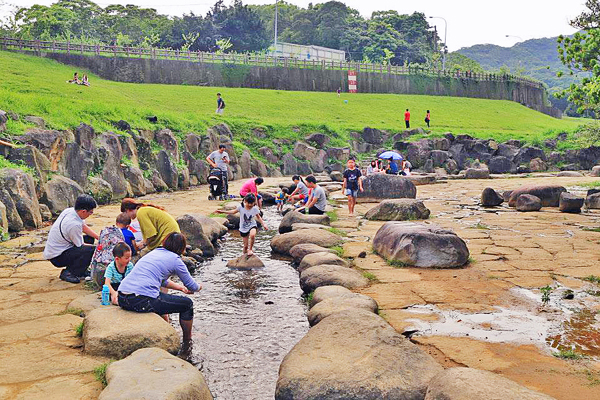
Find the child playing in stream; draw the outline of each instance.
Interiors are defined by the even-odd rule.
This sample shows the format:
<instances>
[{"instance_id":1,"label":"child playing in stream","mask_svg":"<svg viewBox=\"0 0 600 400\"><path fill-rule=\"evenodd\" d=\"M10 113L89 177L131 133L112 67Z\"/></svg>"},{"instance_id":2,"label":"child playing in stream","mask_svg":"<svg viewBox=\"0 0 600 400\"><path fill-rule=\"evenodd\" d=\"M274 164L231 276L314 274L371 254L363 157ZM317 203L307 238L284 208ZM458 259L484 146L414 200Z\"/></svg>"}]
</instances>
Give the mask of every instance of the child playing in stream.
<instances>
[{"instance_id":1,"label":"child playing in stream","mask_svg":"<svg viewBox=\"0 0 600 400\"><path fill-rule=\"evenodd\" d=\"M282 188L282 190L278 193L276 198L277 210L278 212L282 212L283 208L284 205L287 199L289 192L288 188Z\"/></svg>"},{"instance_id":2,"label":"child playing in stream","mask_svg":"<svg viewBox=\"0 0 600 400\"><path fill-rule=\"evenodd\" d=\"M131 271L134 267L133 263L131 262L132 252L131 248L125 242L120 242L114 247L112 252L115 260L109 264L105 272L105 285L108 285L110 293L110 297L113 304L118 305L118 289L121 282Z\"/></svg>"},{"instance_id":3,"label":"child playing in stream","mask_svg":"<svg viewBox=\"0 0 600 400\"><path fill-rule=\"evenodd\" d=\"M239 213L240 215L240 221L239 232L243 239L244 245L243 254L249 256L254 255L253 248L255 237L258 229L257 220L266 231L268 229L260 214L260 210L257 206L257 200L254 194L250 193L245 196L242 204L237 207L237 209L229 211L223 210L217 210L215 213L233 215Z\"/></svg>"}]
</instances>

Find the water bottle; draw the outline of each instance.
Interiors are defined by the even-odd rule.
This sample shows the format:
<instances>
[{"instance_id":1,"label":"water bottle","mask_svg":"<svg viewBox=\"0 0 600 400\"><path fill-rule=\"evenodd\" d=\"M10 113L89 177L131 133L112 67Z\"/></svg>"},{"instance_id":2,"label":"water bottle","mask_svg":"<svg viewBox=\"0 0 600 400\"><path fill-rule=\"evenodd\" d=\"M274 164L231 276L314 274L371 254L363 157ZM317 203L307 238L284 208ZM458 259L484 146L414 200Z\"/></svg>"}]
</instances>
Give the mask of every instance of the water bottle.
<instances>
[{"instance_id":1,"label":"water bottle","mask_svg":"<svg viewBox=\"0 0 600 400\"><path fill-rule=\"evenodd\" d=\"M110 290L108 286L108 285L105 284L103 287L102 292L102 299L101 304L107 306L105 305L110 305L111 302L110 297Z\"/></svg>"}]
</instances>

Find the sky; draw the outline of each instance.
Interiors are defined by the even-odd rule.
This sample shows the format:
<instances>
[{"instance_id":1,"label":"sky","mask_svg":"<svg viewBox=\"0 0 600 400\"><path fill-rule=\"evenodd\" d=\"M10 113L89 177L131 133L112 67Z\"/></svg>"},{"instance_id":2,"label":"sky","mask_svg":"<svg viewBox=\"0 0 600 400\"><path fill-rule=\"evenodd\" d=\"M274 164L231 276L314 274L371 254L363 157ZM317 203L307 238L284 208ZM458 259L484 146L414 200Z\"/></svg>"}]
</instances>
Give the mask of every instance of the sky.
<instances>
[{"instance_id":1,"label":"sky","mask_svg":"<svg viewBox=\"0 0 600 400\"><path fill-rule=\"evenodd\" d=\"M557 36L561 34L571 34L576 31L567 22L585 10L585 0L504 0L500 1L478 0L340 0L347 5L358 10L364 17L369 17L373 11L386 10L395 10L403 14L409 14L416 11L424 13L428 16L443 17L447 22L447 42L450 52L477 44L492 44L509 47L519 42L530 39ZM216 2L207 0L126 0L99 0L95 2L103 7L110 4L133 4L143 7L155 8L161 13L171 15L180 15L192 11L196 14L204 14ZM21 7L28 7L34 4L53 4L53 0L0 0ZM429 24L437 26L440 36L444 40L444 21L440 19L432 19ZM311 2L315 4L323 1L307 0L285 0L290 3L305 7ZM261 4L274 3L276 0L245 0L244 4ZM0 16L5 17L10 9L5 6L0 9Z\"/></svg>"}]
</instances>

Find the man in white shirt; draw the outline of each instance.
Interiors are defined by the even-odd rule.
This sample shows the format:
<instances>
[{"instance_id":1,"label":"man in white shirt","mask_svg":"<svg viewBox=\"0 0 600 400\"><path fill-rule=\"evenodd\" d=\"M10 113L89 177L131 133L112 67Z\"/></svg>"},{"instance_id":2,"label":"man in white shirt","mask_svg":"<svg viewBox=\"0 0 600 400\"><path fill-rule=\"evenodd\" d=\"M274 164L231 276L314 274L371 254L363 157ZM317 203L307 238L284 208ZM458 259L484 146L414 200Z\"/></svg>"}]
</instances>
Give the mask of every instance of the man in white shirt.
<instances>
[{"instance_id":1,"label":"man in white shirt","mask_svg":"<svg viewBox=\"0 0 600 400\"><path fill-rule=\"evenodd\" d=\"M96 201L90 195L80 195L76 200L74 208L67 208L62 212L54 223L49 233L43 255L45 259L50 261L56 267L64 267L60 274L60 279L72 283L79 283L81 278L85 276L96 247L84 243L83 233L98 240L98 235L94 232L83 221L93 214L94 210L97 206Z\"/></svg>"},{"instance_id":2,"label":"man in white shirt","mask_svg":"<svg viewBox=\"0 0 600 400\"><path fill-rule=\"evenodd\" d=\"M226 195L228 194L228 165L230 162L229 154L225 151L226 147L223 143L219 145L219 150L213 151L210 155L206 157L207 162L211 165L212 168L219 168L223 172L222 176L223 184L223 194Z\"/></svg>"}]
</instances>

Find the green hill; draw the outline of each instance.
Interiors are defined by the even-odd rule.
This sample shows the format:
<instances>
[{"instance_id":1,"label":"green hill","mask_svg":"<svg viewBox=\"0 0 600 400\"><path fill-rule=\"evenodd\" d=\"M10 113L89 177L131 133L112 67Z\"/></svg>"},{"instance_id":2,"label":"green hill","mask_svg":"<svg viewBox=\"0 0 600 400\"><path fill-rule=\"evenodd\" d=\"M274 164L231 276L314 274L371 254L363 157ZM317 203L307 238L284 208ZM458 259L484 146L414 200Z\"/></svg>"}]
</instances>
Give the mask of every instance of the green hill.
<instances>
[{"instance_id":1,"label":"green hill","mask_svg":"<svg viewBox=\"0 0 600 400\"><path fill-rule=\"evenodd\" d=\"M450 131L456 134L466 133L483 138L494 138L501 141L511 138L536 141L553 136L562 131L574 131L580 122L573 119L558 120L527 108L515 102L464 98L402 95L344 94L341 99L334 93L297 92L188 86L131 84L103 80L89 73L91 87L67 84L75 69L47 59L8 52L0 52L0 109L13 111L21 115L34 115L43 117L51 129L70 129L84 122L101 131L116 130L114 123L122 119L139 129L153 129L167 127L182 136L190 132L202 132L218 122L227 122L236 136L236 146L254 149L263 146L273 147L272 140L276 137L299 140L308 133L318 131L331 134L333 146L347 146L351 131L360 131L366 126L397 132L404 130L403 111L407 108L412 109L414 126L424 126L423 119L428 108L432 113L432 129L435 135ZM18 135L29 127L22 121L8 121L7 134ZM215 115L217 90L222 92L227 105L225 117ZM258 138L253 129L263 127L267 138ZM159 123L154 125L146 119L150 115L158 117Z\"/></svg>"}]
</instances>

